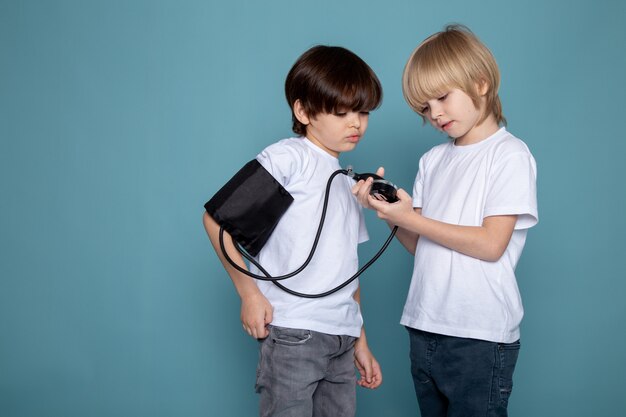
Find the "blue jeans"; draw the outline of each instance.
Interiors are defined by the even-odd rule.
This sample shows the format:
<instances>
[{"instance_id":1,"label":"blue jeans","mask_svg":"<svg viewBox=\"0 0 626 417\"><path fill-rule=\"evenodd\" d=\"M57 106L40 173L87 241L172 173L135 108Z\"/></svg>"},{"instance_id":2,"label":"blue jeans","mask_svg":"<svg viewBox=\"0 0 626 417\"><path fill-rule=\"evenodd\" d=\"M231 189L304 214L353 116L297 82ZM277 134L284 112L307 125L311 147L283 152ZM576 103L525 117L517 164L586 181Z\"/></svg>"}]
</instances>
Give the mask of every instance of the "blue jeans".
<instances>
[{"instance_id":1,"label":"blue jeans","mask_svg":"<svg viewBox=\"0 0 626 417\"><path fill-rule=\"evenodd\" d=\"M503 417L507 416L508 400L512 390L512 378L520 347L520 342L505 344L472 339L453 337L408 328L410 345L411 370L415 389L422 417Z\"/></svg>"},{"instance_id":2,"label":"blue jeans","mask_svg":"<svg viewBox=\"0 0 626 417\"><path fill-rule=\"evenodd\" d=\"M269 326L269 336L260 342L260 351L257 378L256 390L260 395L260 417L354 417L356 408L356 375L354 363L354 345L356 337L331 335L308 330L283 328L275 326Z\"/></svg>"}]
</instances>

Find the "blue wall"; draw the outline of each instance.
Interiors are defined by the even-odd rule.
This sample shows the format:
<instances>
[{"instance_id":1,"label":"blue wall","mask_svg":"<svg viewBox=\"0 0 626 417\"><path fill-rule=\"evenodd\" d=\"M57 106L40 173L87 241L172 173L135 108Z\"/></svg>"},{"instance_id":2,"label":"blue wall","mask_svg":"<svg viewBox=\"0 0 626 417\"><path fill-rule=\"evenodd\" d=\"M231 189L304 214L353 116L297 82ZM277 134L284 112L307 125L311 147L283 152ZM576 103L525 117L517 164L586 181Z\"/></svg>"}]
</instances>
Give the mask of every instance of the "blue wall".
<instances>
[{"instance_id":1,"label":"blue wall","mask_svg":"<svg viewBox=\"0 0 626 417\"><path fill-rule=\"evenodd\" d=\"M342 162L367 171L384 164L389 179L410 190L420 154L445 139L420 121L402 100L399 78L408 55L421 40L448 22L462 22L472 28L494 52L503 73L501 94L510 130L528 143L538 162L540 222L531 232L517 272L527 312L523 325L523 345L510 406L511 416L614 416L626 410L625 308L626 282L626 189L625 80L626 2L565 0L518 2L453 0L438 2L291 1L38 1L1 0L0 9L0 415L9 417L208 416L255 416L257 399L253 391L257 344L240 330L238 297L211 248L201 224L202 205L231 175L266 145L290 134L290 115L282 93L284 75L300 53L316 43L343 45L360 55L377 71L385 91L384 105L371 115L369 132L357 150L342 156ZM412 260L396 241L362 281L363 305L370 343L383 367L385 383L376 391L359 391L359 416L395 416L418 415L409 373L407 335L398 322L409 282ZM373 253L389 231L370 213L367 218L372 238L362 249L363 259Z\"/></svg>"}]
</instances>

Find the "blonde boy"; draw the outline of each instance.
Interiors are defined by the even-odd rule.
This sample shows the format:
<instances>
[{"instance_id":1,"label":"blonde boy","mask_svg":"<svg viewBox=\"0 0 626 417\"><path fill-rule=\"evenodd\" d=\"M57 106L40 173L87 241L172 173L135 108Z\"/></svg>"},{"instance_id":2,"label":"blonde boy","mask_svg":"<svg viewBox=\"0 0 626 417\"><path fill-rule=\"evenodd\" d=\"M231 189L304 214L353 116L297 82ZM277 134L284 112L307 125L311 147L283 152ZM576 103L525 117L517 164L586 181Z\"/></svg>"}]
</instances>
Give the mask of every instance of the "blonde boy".
<instances>
[{"instance_id":1,"label":"blonde boy","mask_svg":"<svg viewBox=\"0 0 626 417\"><path fill-rule=\"evenodd\" d=\"M413 275L401 322L409 330L411 370L422 416L506 416L514 369L520 347L519 330L523 309L514 271L523 249L528 229L537 223L536 180L536 163L527 146L501 126L505 121L498 93L499 71L492 54L469 29L454 24L424 40L410 56L403 73L403 90L407 103L424 119L451 139L433 148L420 159L412 197L403 190L398 191L399 202L390 204L368 197L369 183L358 183L353 190L363 205L376 210L379 217L400 227L396 236L411 254L415 255Z\"/></svg>"}]
</instances>

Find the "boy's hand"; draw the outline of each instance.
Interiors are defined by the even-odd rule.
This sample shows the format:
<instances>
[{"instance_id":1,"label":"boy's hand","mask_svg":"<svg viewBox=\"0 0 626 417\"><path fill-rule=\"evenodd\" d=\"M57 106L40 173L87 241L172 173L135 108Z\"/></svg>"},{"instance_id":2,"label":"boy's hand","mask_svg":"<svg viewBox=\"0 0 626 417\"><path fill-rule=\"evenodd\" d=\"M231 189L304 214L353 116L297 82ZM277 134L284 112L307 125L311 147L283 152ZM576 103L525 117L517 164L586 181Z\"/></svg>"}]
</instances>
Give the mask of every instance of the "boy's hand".
<instances>
[{"instance_id":1,"label":"boy's hand","mask_svg":"<svg viewBox=\"0 0 626 417\"><path fill-rule=\"evenodd\" d=\"M383 383L383 374L377 360L367 346L367 345L359 347L355 345L354 352L354 363L356 367L361 375L361 378L356 383L363 388L376 389Z\"/></svg>"},{"instance_id":2,"label":"boy's hand","mask_svg":"<svg viewBox=\"0 0 626 417\"><path fill-rule=\"evenodd\" d=\"M251 336L256 339L262 339L270 335L266 325L271 323L273 316L273 307L265 297L260 293L256 293L242 298L241 315L241 320L245 331Z\"/></svg>"},{"instance_id":3,"label":"boy's hand","mask_svg":"<svg viewBox=\"0 0 626 417\"><path fill-rule=\"evenodd\" d=\"M369 195L373 181L372 176L366 180L361 180L356 183L352 188L352 192L357 198L357 199L362 206L369 209L374 209L369 203ZM380 177L384 177L384 172L385 172L383 167L379 167L376 172L376 175L379 175Z\"/></svg>"},{"instance_id":4,"label":"boy's hand","mask_svg":"<svg viewBox=\"0 0 626 417\"><path fill-rule=\"evenodd\" d=\"M358 340L355 345L355 351L354 355L355 359L355 364L361 377L357 382L358 385L364 388L375 389L379 387L382 383L382 374L380 366L366 344L360 344Z\"/></svg>"},{"instance_id":5,"label":"boy's hand","mask_svg":"<svg viewBox=\"0 0 626 417\"><path fill-rule=\"evenodd\" d=\"M405 221L411 216L415 214L413 204L412 197L402 189L397 189L397 195L398 201L391 203L385 202L368 195L368 203L371 208L377 211L378 218L385 220L389 223L394 225L403 226L403 221Z\"/></svg>"}]
</instances>

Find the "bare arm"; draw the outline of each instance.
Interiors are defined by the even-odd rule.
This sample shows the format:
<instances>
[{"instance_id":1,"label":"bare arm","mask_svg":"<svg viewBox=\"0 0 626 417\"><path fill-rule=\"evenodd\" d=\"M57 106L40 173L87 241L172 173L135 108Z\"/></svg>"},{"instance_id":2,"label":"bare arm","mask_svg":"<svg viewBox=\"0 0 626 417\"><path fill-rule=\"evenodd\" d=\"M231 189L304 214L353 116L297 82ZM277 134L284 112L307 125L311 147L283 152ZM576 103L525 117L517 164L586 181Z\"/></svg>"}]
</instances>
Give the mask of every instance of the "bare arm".
<instances>
[{"instance_id":1,"label":"bare arm","mask_svg":"<svg viewBox=\"0 0 626 417\"><path fill-rule=\"evenodd\" d=\"M427 218L421 215L421 210L413 210L411 197L403 190L397 190L400 201L391 204L368 197L370 206L377 211L378 217L405 230L402 235L412 234L423 236L443 246L472 257L487 261L496 261L501 257L509 243L517 219L517 215L509 215L486 217L481 226L464 226L446 223Z\"/></svg>"},{"instance_id":2,"label":"bare arm","mask_svg":"<svg viewBox=\"0 0 626 417\"><path fill-rule=\"evenodd\" d=\"M361 334L355 343L354 353L355 363L361 377L357 382L359 386L366 388L374 389L378 387L382 384L382 372L379 364L370 350L368 345L364 327L361 328ZM360 286L354 294L354 298L360 305Z\"/></svg>"},{"instance_id":3,"label":"bare arm","mask_svg":"<svg viewBox=\"0 0 626 417\"><path fill-rule=\"evenodd\" d=\"M203 220L204 226L212 244L221 262L232 281L242 301L241 312L241 320L245 331L251 336L258 339L266 337L269 333L266 327L272 320L272 306L260 291L252 278L235 269L225 258L220 247L219 240L219 234L220 226L205 212L203 216ZM238 266L247 269L242 256L235 248L231 236L226 232L224 232L224 245L230 257Z\"/></svg>"},{"instance_id":4,"label":"bare arm","mask_svg":"<svg viewBox=\"0 0 626 417\"><path fill-rule=\"evenodd\" d=\"M411 255L414 255L419 238L419 234L415 232L399 227L397 231L395 236L398 240L405 248ZM421 215L421 208L415 208L414 210L416 213ZM388 222L388 226L391 228L395 227L393 223Z\"/></svg>"},{"instance_id":5,"label":"bare arm","mask_svg":"<svg viewBox=\"0 0 626 417\"><path fill-rule=\"evenodd\" d=\"M369 193L373 182L373 180L370 176L366 181L360 180L352 187L352 192L363 207L374 210L374 208L370 203L370 197ZM412 231L401 228L398 229L395 236L411 255L414 255L419 235ZM376 174L384 178L384 167L377 168ZM389 227L393 228L394 224L390 222L387 222ZM415 208L416 211L421 214L421 209Z\"/></svg>"}]
</instances>

